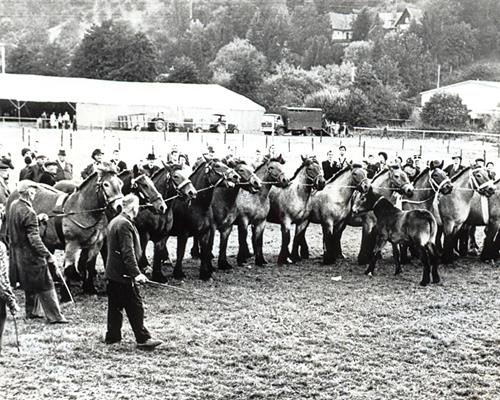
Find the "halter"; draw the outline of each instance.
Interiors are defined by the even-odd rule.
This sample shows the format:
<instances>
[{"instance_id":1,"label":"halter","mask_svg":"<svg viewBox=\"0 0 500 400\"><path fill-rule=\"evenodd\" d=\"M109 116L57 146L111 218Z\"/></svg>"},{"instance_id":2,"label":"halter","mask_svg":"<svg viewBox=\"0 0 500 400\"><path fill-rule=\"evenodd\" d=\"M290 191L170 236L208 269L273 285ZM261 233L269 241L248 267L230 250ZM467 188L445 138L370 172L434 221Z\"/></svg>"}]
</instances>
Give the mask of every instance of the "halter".
<instances>
[{"instance_id":1,"label":"halter","mask_svg":"<svg viewBox=\"0 0 500 400\"><path fill-rule=\"evenodd\" d=\"M197 190L198 193L217 187L224 181L228 181L230 177L229 174L232 173L236 174L239 176L233 168L228 168L226 171L222 172L217 171L214 167L210 164L206 166L205 172L207 173L210 171L212 171L221 177L215 182L217 183L213 184L212 184L207 187Z\"/></svg>"},{"instance_id":2,"label":"halter","mask_svg":"<svg viewBox=\"0 0 500 400\"><path fill-rule=\"evenodd\" d=\"M429 182L431 186L432 190L434 190L434 192L439 193L443 186L448 183L451 183L451 179L448 177L447 177L440 183L436 182L436 181L432 176L432 170L430 170L429 173Z\"/></svg>"},{"instance_id":3,"label":"halter","mask_svg":"<svg viewBox=\"0 0 500 400\"><path fill-rule=\"evenodd\" d=\"M378 204L384 197L382 196L380 196L375 202L371 208L373 211L375 208Z\"/></svg>"},{"instance_id":4,"label":"halter","mask_svg":"<svg viewBox=\"0 0 500 400\"><path fill-rule=\"evenodd\" d=\"M470 183L472 189L476 191L480 194L479 191L494 184L494 181L491 179L487 180L487 181L480 185L473 173L475 171L471 170L469 173L469 185Z\"/></svg>"},{"instance_id":5,"label":"halter","mask_svg":"<svg viewBox=\"0 0 500 400\"><path fill-rule=\"evenodd\" d=\"M107 207L108 206L117 200L121 199L124 197L121 191L116 195L114 197L110 197L106 191L103 184L101 177L99 177L96 186L96 193L98 193L102 191L105 202L105 206Z\"/></svg>"},{"instance_id":6,"label":"halter","mask_svg":"<svg viewBox=\"0 0 500 400\"><path fill-rule=\"evenodd\" d=\"M131 179L131 189L137 190L137 194L140 198L142 196L146 202L153 203L159 200L163 200L160 194L156 195L156 193L154 197L150 197L145 193L143 191L139 190L139 186L137 182L145 177L145 174L142 174L136 178Z\"/></svg>"}]
</instances>

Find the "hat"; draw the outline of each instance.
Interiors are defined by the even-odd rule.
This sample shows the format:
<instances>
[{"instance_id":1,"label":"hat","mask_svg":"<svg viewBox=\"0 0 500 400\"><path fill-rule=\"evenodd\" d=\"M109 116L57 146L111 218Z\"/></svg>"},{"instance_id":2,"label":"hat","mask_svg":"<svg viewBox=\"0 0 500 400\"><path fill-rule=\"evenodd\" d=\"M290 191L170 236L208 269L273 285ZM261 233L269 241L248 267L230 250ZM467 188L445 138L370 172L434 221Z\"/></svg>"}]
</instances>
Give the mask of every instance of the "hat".
<instances>
[{"instance_id":1,"label":"hat","mask_svg":"<svg viewBox=\"0 0 500 400\"><path fill-rule=\"evenodd\" d=\"M346 151L346 146L342 145L340 146L339 147L339 152L341 149L345 149L343 150Z\"/></svg>"},{"instance_id":2,"label":"hat","mask_svg":"<svg viewBox=\"0 0 500 400\"><path fill-rule=\"evenodd\" d=\"M484 164L485 160L482 158L476 158L475 160L476 164L478 162L483 162Z\"/></svg>"},{"instance_id":3,"label":"hat","mask_svg":"<svg viewBox=\"0 0 500 400\"><path fill-rule=\"evenodd\" d=\"M381 151L381 152L378 153L378 155L383 157L385 160L386 162L388 158L388 157L386 152Z\"/></svg>"},{"instance_id":4,"label":"hat","mask_svg":"<svg viewBox=\"0 0 500 400\"><path fill-rule=\"evenodd\" d=\"M32 151L28 148L23 148L21 152L22 157L23 157L29 152L30 152Z\"/></svg>"},{"instance_id":5,"label":"hat","mask_svg":"<svg viewBox=\"0 0 500 400\"><path fill-rule=\"evenodd\" d=\"M5 169L7 168L14 169L14 167L10 158L5 156L2 156L0 160L0 164L4 165L6 167L2 169Z\"/></svg>"},{"instance_id":6,"label":"hat","mask_svg":"<svg viewBox=\"0 0 500 400\"><path fill-rule=\"evenodd\" d=\"M36 159L47 158L46 156L42 154L38 154L37 156L36 154Z\"/></svg>"},{"instance_id":7,"label":"hat","mask_svg":"<svg viewBox=\"0 0 500 400\"><path fill-rule=\"evenodd\" d=\"M96 149L92 152L91 157L94 158L95 158L95 156L101 155L105 154L100 150L102 149Z\"/></svg>"},{"instance_id":8,"label":"hat","mask_svg":"<svg viewBox=\"0 0 500 400\"><path fill-rule=\"evenodd\" d=\"M0 170L5 170L10 168L9 165L6 164L1 161L0 162Z\"/></svg>"},{"instance_id":9,"label":"hat","mask_svg":"<svg viewBox=\"0 0 500 400\"><path fill-rule=\"evenodd\" d=\"M66 156L66 151L64 149L60 149L58 153L59 156Z\"/></svg>"},{"instance_id":10,"label":"hat","mask_svg":"<svg viewBox=\"0 0 500 400\"><path fill-rule=\"evenodd\" d=\"M23 193L27 191L30 188L38 188L38 184L37 183L30 180L23 180L19 182L17 186L17 189L19 193Z\"/></svg>"},{"instance_id":11,"label":"hat","mask_svg":"<svg viewBox=\"0 0 500 400\"><path fill-rule=\"evenodd\" d=\"M429 164L429 168L432 170L436 168L442 168L444 163L443 161L435 160L431 160Z\"/></svg>"},{"instance_id":12,"label":"hat","mask_svg":"<svg viewBox=\"0 0 500 400\"><path fill-rule=\"evenodd\" d=\"M156 160L155 154L154 153L150 153L148 154L146 159L149 160Z\"/></svg>"},{"instance_id":13,"label":"hat","mask_svg":"<svg viewBox=\"0 0 500 400\"><path fill-rule=\"evenodd\" d=\"M57 163L54 161L49 161L45 163L44 166L47 167L53 166L57 166Z\"/></svg>"},{"instance_id":14,"label":"hat","mask_svg":"<svg viewBox=\"0 0 500 400\"><path fill-rule=\"evenodd\" d=\"M208 146L207 149L209 153L214 153L214 149L213 146Z\"/></svg>"},{"instance_id":15,"label":"hat","mask_svg":"<svg viewBox=\"0 0 500 400\"><path fill-rule=\"evenodd\" d=\"M409 165L413 166L414 162L414 161L410 156L408 159L407 157L406 164Z\"/></svg>"},{"instance_id":16,"label":"hat","mask_svg":"<svg viewBox=\"0 0 500 400\"><path fill-rule=\"evenodd\" d=\"M452 157L453 160L458 158L458 160L459 158L461 162L462 160L462 156L457 154L453 156Z\"/></svg>"}]
</instances>

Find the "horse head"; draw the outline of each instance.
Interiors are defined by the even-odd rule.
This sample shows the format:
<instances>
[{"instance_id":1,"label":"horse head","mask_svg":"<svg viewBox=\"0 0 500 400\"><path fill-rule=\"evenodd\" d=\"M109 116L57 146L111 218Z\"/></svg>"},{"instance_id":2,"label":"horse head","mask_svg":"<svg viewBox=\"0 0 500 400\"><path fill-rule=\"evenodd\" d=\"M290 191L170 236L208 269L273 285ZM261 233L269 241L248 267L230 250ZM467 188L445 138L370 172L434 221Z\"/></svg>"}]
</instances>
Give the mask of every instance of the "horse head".
<instances>
[{"instance_id":1,"label":"horse head","mask_svg":"<svg viewBox=\"0 0 500 400\"><path fill-rule=\"evenodd\" d=\"M267 169L266 176L265 174L264 181L271 182L277 186L283 188L288 186L290 182L281 166L285 163L281 155L277 158L270 158L266 161Z\"/></svg>"},{"instance_id":2,"label":"horse head","mask_svg":"<svg viewBox=\"0 0 500 400\"><path fill-rule=\"evenodd\" d=\"M470 170L470 177L469 179L471 187L475 190L481 195L488 197L492 196L495 192L495 186L493 181L490 177L489 173L487 169L483 167L478 167L480 168L475 168Z\"/></svg>"},{"instance_id":3,"label":"horse head","mask_svg":"<svg viewBox=\"0 0 500 400\"><path fill-rule=\"evenodd\" d=\"M105 206L110 208L117 213L121 212L123 195L122 191L123 181L117 176L116 169L105 165L97 170L97 192L100 199L104 204Z\"/></svg>"},{"instance_id":4,"label":"horse head","mask_svg":"<svg viewBox=\"0 0 500 400\"><path fill-rule=\"evenodd\" d=\"M359 214L368 212L372 210L378 202L383 196L375 194L370 186L366 193L362 193L356 196L352 206L352 210L353 214Z\"/></svg>"},{"instance_id":5,"label":"horse head","mask_svg":"<svg viewBox=\"0 0 500 400\"><path fill-rule=\"evenodd\" d=\"M158 191L155 186L152 180L145 174L139 174L141 175L135 176L131 179L130 186L131 191L135 193L138 197L144 199L146 203L150 203L158 213L163 214L167 211L167 206L162 196ZM134 176L136 171L134 169Z\"/></svg>"},{"instance_id":6,"label":"horse head","mask_svg":"<svg viewBox=\"0 0 500 400\"><path fill-rule=\"evenodd\" d=\"M362 193L367 193L371 186L370 180L368 179L366 170L362 166L357 164L353 164L351 168L351 174L353 182L355 185L357 190Z\"/></svg>"},{"instance_id":7,"label":"horse head","mask_svg":"<svg viewBox=\"0 0 500 400\"><path fill-rule=\"evenodd\" d=\"M195 199L197 196L197 191L193 184L189 178L187 171L183 170L180 165L167 165L166 168L169 172L171 184L172 184L175 190L181 199L188 201Z\"/></svg>"},{"instance_id":8,"label":"horse head","mask_svg":"<svg viewBox=\"0 0 500 400\"><path fill-rule=\"evenodd\" d=\"M219 160L214 158L205 164L205 174L207 175L210 185L216 186L220 186L228 188L232 188L240 183L240 177L238 173L232 168L231 168Z\"/></svg>"},{"instance_id":9,"label":"horse head","mask_svg":"<svg viewBox=\"0 0 500 400\"><path fill-rule=\"evenodd\" d=\"M322 168L321 166L315 157L306 157L302 156L302 167L305 168L305 174L307 179L307 183L313 186L314 190L321 190L326 186L326 181L324 177Z\"/></svg>"},{"instance_id":10,"label":"horse head","mask_svg":"<svg viewBox=\"0 0 500 400\"><path fill-rule=\"evenodd\" d=\"M401 194L408 197L412 197L414 190L413 184L410 181L407 174L398 167L400 166L390 166L388 172L389 170L389 176L391 188L395 190Z\"/></svg>"},{"instance_id":11,"label":"horse head","mask_svg":"<svg viewBox=\"0 0 500 400\"><path fill-rule=\"evenodd\" d=\"M258 176L255 173L244 161L236 159L232 161L228 162L228 166L234 169L240 177L240 186L251 193L257 193L261 190L262 186L262 182Z\"/></svg>"},{"instance_id":12,"label":"horse head","mask_svg":"<svg viewBox=\"0 0 500 400\"><path fill-rule=\"evenodd\" d=\"M453 189L453 185L450 178L447 175L440 167L435 167L430 169L428 174L429 178L429 182L432 188L435 192L440 193L444 195L450 194Z\"/></svg>"}]
</instances>

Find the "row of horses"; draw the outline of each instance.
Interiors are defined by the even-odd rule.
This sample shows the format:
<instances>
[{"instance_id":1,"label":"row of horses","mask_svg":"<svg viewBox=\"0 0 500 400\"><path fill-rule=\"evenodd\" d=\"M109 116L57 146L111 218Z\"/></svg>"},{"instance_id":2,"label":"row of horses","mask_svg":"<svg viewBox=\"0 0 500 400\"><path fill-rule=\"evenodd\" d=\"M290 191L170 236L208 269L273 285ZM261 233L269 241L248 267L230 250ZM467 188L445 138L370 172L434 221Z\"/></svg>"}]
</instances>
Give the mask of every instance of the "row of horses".
<instances>
[{"instance_id":1,"label":"row of horses","mask_svg":"<svg viewBox=\"0 0 500 400\"><path fill-rule=\"evenodd\" d=\"M166 164L150 178L137 168L117 174L112 167L100 169L79 185L63 180L53 188L41 184L32 206L37 213L47 213L51 218L41 230L43 239L50 250L64 249L65 272L68 279L84 276L84 291L94 293L95 261L100 251L106 259L104 246L107 222L120 211L122 195L134 192L142 201L136 221L143 251L140 266L144 271L149 264L144 251L149 241L154 243L152 279L163 283L167 278L161 267L169 258L166 244L169 237L177 237L177 251L173 277L180 279L185 277L182 266L188 237L195 237L191 255L200 258L200 279L207 280L213 275L212 252L216 230L220 233L218 268L224 270L232 268L227 257L228 239L234 225L238 228L239 251L236 258L238 265L246 264L252 256L247 243L248 226L252 229L252 242L255 265L267 264L263 250L263 235L267 222L281 225L282 241L277 263L282 265L309 258L306 231L310 223L321 225L323 233L324 264L332 264L343 256L341 242L342 234L347 225L362 227L362 238L358 264L369 264L374 258L375 245L380 234L375 213L369 209L356 213L351 212L356 203L365 202L368 194L382 197L393 203L400 203L402 210L424 209L437 221L438 229L436 243L438 252L442 252L442 262L453 262L457 240L464 226L487 225L486 235L481 260L497 259L498 251L497 234L500 227L500 219L498 182L491 182L486 168L466 169L450 180L439 166L424 169L412 183L401 168L386 168L369 181L366 171L359 165L349 165L325 182L320 164L312 157L303 157L300 166L289 180L284 173L282 158L266 159L255 171L240 160L224 161L214 159L204 160L189 177L180 166ZM404 242L395 264L408 261L408 250ZM14 191L7 201L6 212L18 194ZM76 269L76 256L80 248L82 252ZM292 225L296 226L292 242ZM441 234L445 240L441 248Z\"/></svg>"}]
</instances>

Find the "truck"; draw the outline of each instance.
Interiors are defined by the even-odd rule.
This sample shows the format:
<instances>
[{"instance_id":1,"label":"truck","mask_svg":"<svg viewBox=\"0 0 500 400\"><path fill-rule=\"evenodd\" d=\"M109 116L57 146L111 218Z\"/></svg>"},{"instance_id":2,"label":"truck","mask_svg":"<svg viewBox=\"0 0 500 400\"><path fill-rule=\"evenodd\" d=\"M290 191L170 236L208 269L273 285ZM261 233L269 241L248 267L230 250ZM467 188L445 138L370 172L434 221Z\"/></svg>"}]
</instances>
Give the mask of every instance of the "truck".
<instances>
[{"instance_id":1,"label":"truck","mask_svg":"<svg viewBox=\"0 0 500 400\"><path fill-rule=\"evenodd\" d=\"M323 113L321 108L291 107L282 107L281 114L265 114L262 123L262 130L264 134L270 134L283 135L289 133L293 135L302 135L306 136L319 135L329 135L323 128Z\"/></svg>"},{"instance_id":2,"label":"truck","mask_svg":"<svg viewBox=\"0 0 500 400\"><path fill-rule=\"evenodd\" d=\"M144 130L157 131L161 132L167 129L167 121L163 114L164 113L158 113L154 116L147 115L146 113L136 113L134 114L122 115L118 116L118 125L119 129L139 131Z\"/></svg>"}]
</instances>

